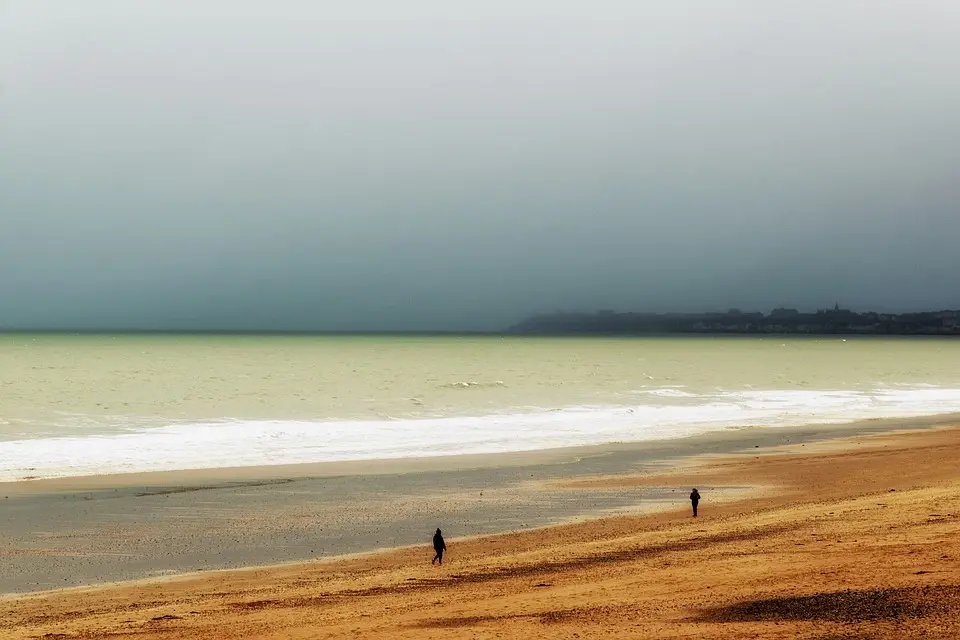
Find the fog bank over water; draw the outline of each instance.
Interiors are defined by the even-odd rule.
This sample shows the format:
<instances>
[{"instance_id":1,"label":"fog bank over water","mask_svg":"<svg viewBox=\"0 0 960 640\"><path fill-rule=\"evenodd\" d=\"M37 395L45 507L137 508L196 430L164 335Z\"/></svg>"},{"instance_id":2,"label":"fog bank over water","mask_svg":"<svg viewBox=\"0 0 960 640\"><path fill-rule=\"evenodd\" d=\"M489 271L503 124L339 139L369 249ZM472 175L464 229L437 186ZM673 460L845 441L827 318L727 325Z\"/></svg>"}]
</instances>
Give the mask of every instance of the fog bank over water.
<instances>
[{"instance_id":1,"label":"fog bank over water","mask_svg":"<svg viewBox=\"0 0 960 640\"><path fill-rule=\"evenodd\" d=\"M0 8L0 327L203 329L499 329L532 313L568 309L676 310L846 307L887 311L958 307L960 208L960 5L943 1L726 2L446 3L417 0L401 3L224 2L6 0Z\"/></svg>"}]
</instances>

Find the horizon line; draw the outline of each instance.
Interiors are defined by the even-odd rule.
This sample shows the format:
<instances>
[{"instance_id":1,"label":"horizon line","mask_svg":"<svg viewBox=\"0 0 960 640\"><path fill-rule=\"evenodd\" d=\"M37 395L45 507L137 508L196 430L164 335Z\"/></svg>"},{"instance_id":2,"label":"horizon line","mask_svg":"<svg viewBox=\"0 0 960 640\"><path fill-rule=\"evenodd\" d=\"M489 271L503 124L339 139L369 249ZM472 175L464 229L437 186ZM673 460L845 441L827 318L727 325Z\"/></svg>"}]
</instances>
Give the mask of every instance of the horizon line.
<instances>
[{"instance_id":1,"label":"horizon line","mask_svg":"<svg viewBox=\"0 0 960 640\"><path fill-rule=\"evenodd\" d=\"M820 311L832 311L832 308L818 309L816 313L788 307L776 307L768 311L744 311L734 307L723 311L716 310L691 312L669 311L628 311L605 309L595 309L591 311L557 311L533 313L508 326L497 329L378 329L368 330L346 329L293 329L221 328L185 328L101 327L82 328L72 327L57 328L51 327L0 327L0 335L159 335L255 335L272 336L424 336L499 336L516 335L515 328L526 321L546 316L567 315L579 315L630 314L656 316L680 315L685 316L708 315L729 315L734 312L744 315L760 314L767 316L778 310L796 311L801 315L815 314ZM862 311L840 308L841 311L848 311L856 314L901 315L946 313L960 313L959 309L931 309L920 311L883 312L868 310ZM671 332L663 332L667 335L676 335Z\"/></svg>"}]
</instances>

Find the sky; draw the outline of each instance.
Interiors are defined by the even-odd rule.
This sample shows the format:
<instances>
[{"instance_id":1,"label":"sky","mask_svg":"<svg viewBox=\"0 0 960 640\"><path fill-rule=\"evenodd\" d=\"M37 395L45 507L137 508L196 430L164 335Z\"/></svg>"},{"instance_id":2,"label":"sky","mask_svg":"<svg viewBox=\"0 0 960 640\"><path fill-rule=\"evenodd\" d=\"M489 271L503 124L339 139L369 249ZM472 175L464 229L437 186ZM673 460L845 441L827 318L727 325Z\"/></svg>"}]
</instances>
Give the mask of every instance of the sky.
<instances>
[{"instance_id":1,"label":"sky","mask_svg":"<svg viewBox=\"0 0 960 640\"><path fill-rule=\"evenodd\" d=\"M960 307L960 4L952 0L665 1L331 1L0 0L0 327L303 330L497 330L536 312L606 309L654 311L843 307L892 311Z\"/></svg>"}]
</instances>

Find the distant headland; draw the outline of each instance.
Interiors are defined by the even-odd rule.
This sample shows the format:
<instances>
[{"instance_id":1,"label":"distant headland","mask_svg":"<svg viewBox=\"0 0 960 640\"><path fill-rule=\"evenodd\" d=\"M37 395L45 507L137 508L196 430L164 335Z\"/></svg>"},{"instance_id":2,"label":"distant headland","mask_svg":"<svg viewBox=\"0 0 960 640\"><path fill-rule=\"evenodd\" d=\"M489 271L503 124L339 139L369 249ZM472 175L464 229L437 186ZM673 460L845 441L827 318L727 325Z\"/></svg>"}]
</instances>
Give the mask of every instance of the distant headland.
<instances>
[{"instance_id":1,"label":"distant headland","mask_svg":"<svg viewBox=\"0 0 960 640\"><path fill-rule=\"evenodd\" d=\"M637 335L666 334L790 334L813 335L960 335L960 311L953 310L901 313L857 312L841 308L837 305L830 309L821 309L814 312L804 312L789 308L776 308L769 313L755 312L743 312L735 308L724 312L684 313L655 313L621 312L607 310L590 313L561 312L531 317L511 327L507 333L517 335Z\"/></svg>"}]
</instances>

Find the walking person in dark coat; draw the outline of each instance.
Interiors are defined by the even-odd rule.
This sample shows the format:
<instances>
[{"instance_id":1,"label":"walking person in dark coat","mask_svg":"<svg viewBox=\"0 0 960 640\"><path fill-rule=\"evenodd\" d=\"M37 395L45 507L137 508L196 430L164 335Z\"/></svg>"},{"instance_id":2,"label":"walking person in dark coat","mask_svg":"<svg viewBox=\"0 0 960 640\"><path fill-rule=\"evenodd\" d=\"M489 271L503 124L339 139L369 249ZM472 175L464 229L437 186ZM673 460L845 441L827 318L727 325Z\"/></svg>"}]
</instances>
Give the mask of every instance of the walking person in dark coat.
<instances>
[{"instance_id":1,"label":"walking person in dark coat","mask_svg":"<svg viewBox=\"0 0 960 640\"><path fill-rule=\"evenodd\" d=\"M441 534L441 529L438 528L433 538L433 544L436 554L432 561L432 564L439 562L440 565L442 565L443 554L446 550L445 542Z\"/></svg>"},{"instance_id":2,"label":"walking person in dark coat","mask_svg":"<svg viewBox=\"0 0 960 640\"><path fill-rule=\"evenodd\" d=\"M693 517L697 517L698 504L700 500L700 495L697 489L694 487L690 495L690 499L692 504Z\"/></svg>"}]
</instances>

